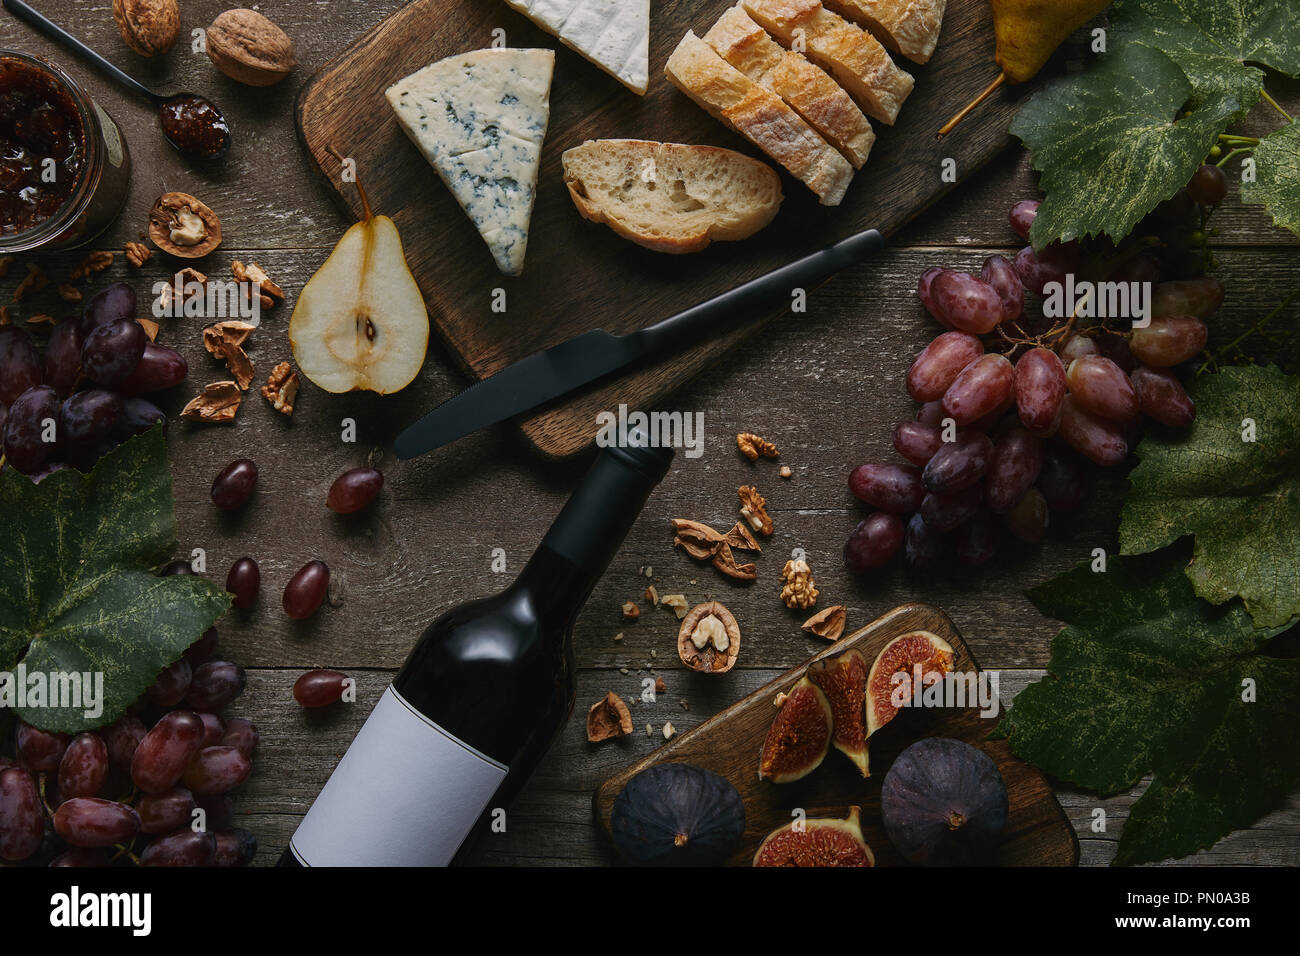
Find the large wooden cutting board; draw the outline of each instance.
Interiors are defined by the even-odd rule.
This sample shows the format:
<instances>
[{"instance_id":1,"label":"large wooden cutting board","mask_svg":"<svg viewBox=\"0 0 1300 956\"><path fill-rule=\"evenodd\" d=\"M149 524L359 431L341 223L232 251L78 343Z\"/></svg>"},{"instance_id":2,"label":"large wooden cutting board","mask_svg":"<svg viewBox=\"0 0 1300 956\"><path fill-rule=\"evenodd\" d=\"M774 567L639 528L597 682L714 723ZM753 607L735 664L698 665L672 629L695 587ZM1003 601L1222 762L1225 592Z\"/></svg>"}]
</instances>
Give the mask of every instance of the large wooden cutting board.
<instances>
[{"instance_id":1,"label":"large wooden cutting board","mask_svg":"<svg viewBox=\"0 0 1300 956\"><path fill-rule=\"evenodd\" d=\"M955 159L957 181L970 175L1006 146L1015 97L1002 91L940 144L935 137L936 128L994 76L992 25L986 0L949 0L938 51L926 67L895 58L917 81L894 129L874 121L879 140L840 208L823 208L802 184L783 174L786 199L778 218L757 236L740 243L718 243L698 255L674 256L649 252L578 216L562 182L561 153L589 139L626 137L726 146L759 155L748 143L710 118L663 78L664 63L687 29L701 35L734 0L652 0L649 94L638 97L498 0L415 0L376 27L316 74L300 93L297 115L302 142L354 215L361 215L356 189L340 182L330 146L354 160L376 210L392 217L401 229L410 266L428 301L432 324L473 379L485 378L513 361L597 327L619 334L650 324L840 238L872 226L888 236L955 186L941 175L944 158ZM382 94L390 84L433 60L491 44L496 29L504 29L508 46L557 49L550 122L524 275L502 277L472 224L399 128ZM627 403L632 409L658 410L669 392L704 369L772 316L755 316L753 323L529 418L522 429L543 453L559 458L582 450L595 435L597 413ZM817 321L816 297L812 295L807 312L791 320ZM507 312L492 311L496 289L505 291Z\"/></svg>"},{"instance_id":2,"label":"large wooden cutting board","mask_svg":"<svg viewBox=\"0 0 1300 956\"><path fill-rule=\"evenodd\" d=\"M1009 815L1003 843L994 864L1008 866L1077 866L1080 848L1075 833L1042 773L1013 756L1006 742L985 740L998 720L982 718L974 708L903 712L871 738L870 761L871 777L865 780L847 758L832 749L816 772L793 784L777 785L757 779L759 752L775 713L773 699L800 679L811 661L857 647L870 663L891 639L914 630L927 630L945 639L955 649L955 670L978 670L968 648L946 613L924 604L903 605L834 644L821 653L604 782L594 794L593 807L599 824L607 835L613 801L632 776L652 765L670 762L692 763L723 775L739 790L746 809L746 832L740 848L729 863L748 866L764 836L791 821L792 810L802 807L810 817L845 817L851 804L860 807L865 840L874 852L877 865L904 864L885 833L879 811L881 783L895 756L919 738L934 736L957 738L981 749L996 761L1008 789Z\"/></svg>"}]
</instances>

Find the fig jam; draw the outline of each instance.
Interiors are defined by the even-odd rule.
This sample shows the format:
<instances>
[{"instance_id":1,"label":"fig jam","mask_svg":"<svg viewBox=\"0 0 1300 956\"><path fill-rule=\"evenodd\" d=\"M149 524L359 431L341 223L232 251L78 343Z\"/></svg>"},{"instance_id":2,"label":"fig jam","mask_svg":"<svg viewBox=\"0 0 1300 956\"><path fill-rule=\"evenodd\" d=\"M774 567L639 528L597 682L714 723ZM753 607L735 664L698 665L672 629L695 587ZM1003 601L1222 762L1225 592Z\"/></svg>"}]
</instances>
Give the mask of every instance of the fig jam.
<instances>
[{"instance_id":1,"label":"fig jam","mask_svg":"<svg viewBox=\"0 0 1300 956\"><path fill-rule=\"evenodd\" d=\"M54 216L72 196L86 168L86 133L79 108L68 91L49 73L21 60L3 57L0 61L0 236L10 236L30 230Z\"/></svg>"}]
</instances>

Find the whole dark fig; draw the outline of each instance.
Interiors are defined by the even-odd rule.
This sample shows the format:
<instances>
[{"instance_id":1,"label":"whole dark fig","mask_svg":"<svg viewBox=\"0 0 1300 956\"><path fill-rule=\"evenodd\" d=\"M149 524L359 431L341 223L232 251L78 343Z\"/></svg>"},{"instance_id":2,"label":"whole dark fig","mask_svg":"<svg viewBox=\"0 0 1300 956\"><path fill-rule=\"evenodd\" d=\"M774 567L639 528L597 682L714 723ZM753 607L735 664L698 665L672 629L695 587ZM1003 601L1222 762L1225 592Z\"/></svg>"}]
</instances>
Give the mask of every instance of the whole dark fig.
<instances>
[{"instance_id":1,"label":"whole dark fig","mask_svg":"<svg viewBox=\"0 0 1300 956\"><path fill-rule=\"evenodd\" d=\"M715 773L689 764L669 763L652 766L634 776L615 799L611 815L611 831L615 846L629 863L645 866L715 866L724 863L736 850L744 833L745 813L740 795L726 779Z\"/></svg>"},{"instance_id":2,"label":"whole dark fig","mask_svg":"<svg viewBox=\"0 0 1300 956\"><path fill-rule=\"evenodd\" d=\"M961 741L933 736L916 742L900 754L886 775L881 791L881 812L887 834L902 856L910 863L934 866L963 866L988 863L1001 841L1009 807L1006 785L994 761L987 754Z\"/></svg>"}]
</instances>

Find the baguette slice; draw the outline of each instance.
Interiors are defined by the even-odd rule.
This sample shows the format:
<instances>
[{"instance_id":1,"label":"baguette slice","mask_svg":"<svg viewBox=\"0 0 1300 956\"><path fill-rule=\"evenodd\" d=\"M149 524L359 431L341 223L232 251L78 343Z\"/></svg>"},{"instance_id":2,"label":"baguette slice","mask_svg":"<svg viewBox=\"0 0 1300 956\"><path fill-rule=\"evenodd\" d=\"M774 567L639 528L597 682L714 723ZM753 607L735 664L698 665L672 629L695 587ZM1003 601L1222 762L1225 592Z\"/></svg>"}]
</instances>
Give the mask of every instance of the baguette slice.
<instances>
[{"instance_id":1,"label":"baguette slice","mask_svg":"<svg viewBox=\"0 0 1300 956\"><path fill-rule=\"evenodd\" d=\"M505 0L509 5L639 95L645 94L649 80L648 54L650 19L650 0Z\"/></svg>"},{"instance_id":2,"label":"baguette slice","mask_svg":"<svg viewBox=\"0 0 1300 956\"><path fill-rule=\"evenodd\" d=\"M896 66L881 44L869 34L823 7L819 0L742 0L746 11L770 33L787 46L806 51L807 56L831 73L870 116L890 125L894 124L901 105L913 89L914 79Z\"/></svg>"},{"instance_id":3,"label":"baguette slice","mask_svg":"<svg viewBox=\"0 0 1300 956\"><path fill-rule=\"evenodd\" d=\"M666 74L669 80L706 111L748 139L812 189L823 205L834 206L841 202L854 173L853 167L776 94L754 83L724 60L703 40L689 30L667 61Z\"/></svg>"},{"instance_id":4,"label":"baguette slice","mask_svg":"<svg viewBox=\"0 0 1300 956\"><path fill-rule=\"evenodd\" d=\"M870 123L848 94L825 72L796 53L783 50L745 11L742 6L738 5L727 10L703 38L725 59L750 79L780 96L859 170L866 162L875 139Z\"/></svg>"},{"instance_id":5,"label":"baguette slice","mask_svg":"<svg viewBox=\"0 0 1300 956\"><path fill-rule=\"evenodd\" d=\"M920 64L927 63L936 49L947 0L826 0L826 5L836 12L866 28L888 48Z\"/></svg>"},{"instance_id":6,"label":"baguette slice","mask_svg":"<svg viewBox=\"0 0 1300 956\"><path fill-rule=\"evenodd\" d=\"M764 163L729 149L635 140L593 140L566 151L562 157L565 184L580 213L588 220L609 225L617 234L651 250L675 254L691 253L704 249L714 240L741 240L768 225L779 209L782 197L779 175Z\"/></svg>"}]
</instances>

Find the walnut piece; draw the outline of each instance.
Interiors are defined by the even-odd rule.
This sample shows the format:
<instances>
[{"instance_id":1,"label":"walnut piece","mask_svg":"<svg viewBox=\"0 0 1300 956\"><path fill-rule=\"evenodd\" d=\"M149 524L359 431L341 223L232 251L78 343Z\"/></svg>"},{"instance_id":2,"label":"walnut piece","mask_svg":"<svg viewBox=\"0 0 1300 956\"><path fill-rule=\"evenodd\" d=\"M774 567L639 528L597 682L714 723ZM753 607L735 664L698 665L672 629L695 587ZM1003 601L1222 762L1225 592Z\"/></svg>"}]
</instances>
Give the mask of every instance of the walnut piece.
<instances>
[{"instance_id":1,"label":"walnut piece","mask_svg":"<svg viewBox=\"0 0 1300 956\"><path fill-rule=\"evenodd\" d=\"M156 342L160 327L157 323L150 319L139 318L135 321L144 328L150 341Z\"/></svg>"},{"instance_id":2,"label":"walnut piece","mask_svg":"<svg viewBox=\"0 0 1300 956\"><path fill-rule=\"evenodd\" d=\"M38 292L46 287L50 281L40 266L33 263L27 263L27 274L16 288L13 294L13 302L18 303L30 292Z\"/></svg>"},{"instance_id":3,"label":"walnut piece","mask_svg":"<svg viewBox=\"0 0 1300 956\"><path fill-rule=\"evenodd\" d=\"M269 310L279 303L284 301L285 295L282 289L270 279L268 275L257 262L251 262L247 265L237 260L232 263L232 273L236 281L241 283L248 282L254 284L260 294L260 304L262 309Z\"/></svg>"},{"instance_id":4,"label":"walnut piece","mask_svg":"<svg viewBox=\"0 0 1300 956\"><path fill-rule=\"evenodd\" d=\"M685 618L689 606L684 594L671 594L660 597L660 604L672 609L679 620Z\"/></svg>"},{"instance_id":5,"label":"walnut piece","mask_svg":"<svg viewBox=\"0 0 1300 956\"><path fill-rule=\"evenodd\" d=\"M778 473L782 479L790 479L793 475L792 469L787 465L783 465L780 469Z\"/></svg>"},{"instance_id":6,"label":"walnut piece","mask_svg":"<svg viewBox=\"0 0 1300 956\"><path fill-rule=\"evenodd\" d=\"M846 607L842 605L836 605L824 609L806 620L801 627L805 631L832 642L837 641L844 631L846 620Z\"/></svg>"},{"instance_id":7,"label":"walnut piece","mask_svg":"<svg viewBox=\"0 0 1300 956\"><path fill-rule=\"evenodd\" d=\"M644 599L653 606L658 606L659 600L657 590L653 584L647 586L644 593Z\"/></svg>"},{"instance_id":8,"label":"walnut piece","mask_svg":"<svg viewBox=\"0 0 1300 956\"><path fill-rule=\"evenodd\" d=\"M749 524L751 528L765 536L770 536L773 532L774 528L772 520L765 509L766 501L753 486L740 486L737 491L741 506L741 514Z\"/></svg>"},{"instance_id":9,"label":"walnut piece","mask_svg":"<svg viewBox=\"0 0 1300 956\"><path fill-rule=\"evenodd\" d=\"M666 691L666 685L662 677L656 677L655 684L654 686L656 695L664 694Z\"/></svg>"},{"instance_id":10,"label":"walnut piece","mask_svg":"<svg viewBox=\"0 0 1300 956\"><path fill-rule=\"evenodd\" d=\"M77 281L106 270L114 264L115 254L110 251L101 250L92 252L74 269L70 276L70 281Z\"/></svg>"},{"instance_id":11,"label":"walnut piece","mask_svg":"<svg viewBox=\"0 0 1300 956\"><path fill-rule=\"evenodd\" d=\"M128 241L125 246L125 255L130 265L136 268L141 268L151 257L152 253L150 249L142 243L133 241Z\"/></svg>"},{"instance_id":12,"label":"walnut piece","mask_svg":"<svg viewBox=\"0 0 1300 956\"><path fill-rule=\"evenodd\" d=\"M70 303L75 303L82 300L82 292L70 284L65 283L58 286L58 294L63 301Z\"/></svg>"},{"instance_id":13,"label":"walnut piece","mask_svg":"<svg viewBox=\"0 0 1300 956\"><path fill-rule=\"evenodd\" d=\"M819 593L810 568L804 559L786 561L782 571L782 577L785 583L780 595L787 608L805 610L814 606Z\"/></svg>"},{"instance_id":14,"label":"walnut piece","mask_svg":"<svg viewBox=\"0 0 1300 956\"><path fill-rule=\"evenodd\" d=\"M7 306L0 306L0 327L11 325L12 323L11 315Z\"/></svg>"},{"instance_id":15,"label":"walnut piece","mask_svg":"<svg viewBox=\"0 0 1300 956\"><path fill-rule=\"evenodd\" d=\"M203 333L203 343L206 350L215 357L224 360L229 370L234 377L241 391L246 391L251 385L254 375L254 367L243 348L244 343L255 327L250 324L238 321L223 321L205 329Z\"/></svg>"},{"instance_id":16,"label":"walnut piece","mask_svg":"<svg viewBox=\"0 0 1300 956\"><path fill-rule=\"evenodd\" d=\"M271 372L267 385L262 387L261 393L271 404L274 409L286 415L292 415L300 381L298 374L294 371L288 362L280 362Z\"/></svg>"},{"instance_id":17,"label":"walnut piece","mask_svg":"<svg viewBox=\"0 0 1300 956\"><path fill-rule=\"evenodd\" d=\"M55 322L54 316L44 313L40 313L32 315L26 319L26 323L30 325L44 325L53 326Z\"/></svg>"},{"instance_id":18,"label":"walnut piece","mask_svg":"<svg viewBox=\"0 0 1300 956\"><path fill-rule=\"evenodd\" d=\"M779 452L775 445L753 433L741 433L736 436L737 446L741 453L750 461L756 461L760 456L766 458L779 458Z\"/></svg>"},{"instance_id":19,"label":"walnut piece","mask_svg":"<svg viewBox=\"0 0 1300 956\"><path fill-rule=\"evenodd\" d=\"M597 743L606 740L626 736L633 731L633 721L627 705L618 695L611 691L603 698L590 707L587 719L587 735L590 742Z\"/></svg>"},{"instance_id":20,"label":"walnut piece","mask_svg":"<svg viewBox=\"0 0 1300 956\"><path fill-rule=\"evenodd\" d=\"M637 619L640 615L639 607L632 601L626 601L622 607L622 611L624 619L632 620Z\"/></svg>"},{"instance_id":21,"label":"walnut piece","mask_svg":"<svg viewBox=\"0 0 1300 956\"><path fill-rule=\"evenodd\" d=\"M662 734L665 740L671 739L676 734L676 730L671 722L666 722L662 729Z\"/></svg>"},{"instance_id":22,"label":"walnut piece","mask_svg":"<svg viewBox=\"0 0 1300 956\"><path fill-rule=\"evenodd\" d=\"M235 381L222 381L205 386L204 391L186 405L180 416L188 420L209 423L226 424L234 421L242 400L242 392Z\"/></svg>"},{"instance_id":23,"label":"walnut piece","mask_svg":"<svg viewBox=\"0 0 1300 956\"><path fill-rule=\"evenodd\" d=\"M726 607L715 601L696 606L686 615L679 629L678 642L679 657L686 666L703 673L724 673L733 667L738 656L741 637L738 625L734 617Z\"/></svg>"},{"instance_id":24,"label":"walnut piece","mask_svg":"<svg viewBox=\"0 0 1300 956\"><path fill-rule=\"evenodd\" d=\"M165 313L172 313L174 303L179 303L181 310L194 299L205 296L208 279L207 275L192 268L188 267L175 274L171 283L165 287L160 297L160 303Z\"/></svg>"}]
</instances>

